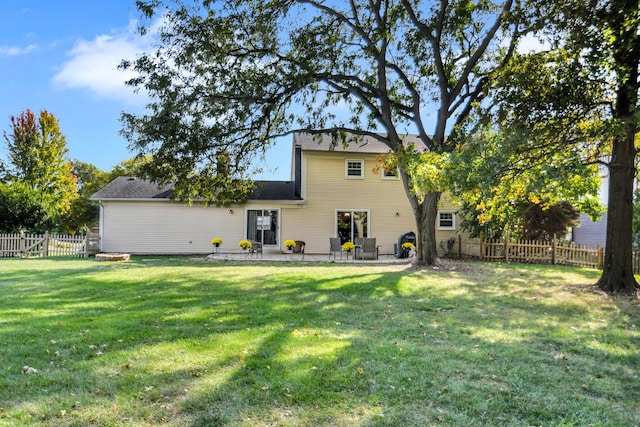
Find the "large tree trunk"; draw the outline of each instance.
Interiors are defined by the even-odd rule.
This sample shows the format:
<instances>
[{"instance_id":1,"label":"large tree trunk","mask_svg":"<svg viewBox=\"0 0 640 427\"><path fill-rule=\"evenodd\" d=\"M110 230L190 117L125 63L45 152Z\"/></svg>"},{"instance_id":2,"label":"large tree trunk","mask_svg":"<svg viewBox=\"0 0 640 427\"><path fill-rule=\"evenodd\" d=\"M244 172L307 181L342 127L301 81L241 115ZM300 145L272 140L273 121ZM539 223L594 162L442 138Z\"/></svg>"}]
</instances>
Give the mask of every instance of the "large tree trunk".
<instances>
[{"instance_id":1,"label":"large tree trunk","mask_svg":"<svg viewBox=\"0 0 640 427\"><path fill-rule=\"evenodd\" d=\"M439 199L441 194L440 192L430 192L425 197L421 204L415 197L412 197L412 205L416 222L417 234L416 232L417 248L417 263L421 265L436 265L441 263L437 253L436 236L436 223Z\"/></svg>"},{"instance_id":2,"label":"large tree trunk","mask_svg":"<svg viewBox=\"0 0 640 427\"><path fill-rule=\"evenodd\" d=\"M638 92L638 67L640 60L640 47L638 43L637 29L626 24L626 17L638 14L638 5L636 0L621 0L613 3L612 10L616 11L611 22L615 34L624 34L614 42L614 59L618 68L616 77L618 86L616 94L614 117L621 125L620 133L616 133L612 142L612 151L609 169L610 181L609 185L607 230L605 256L602 276L597 285L606 292L626 294L636 294L638 285L633 275L632 254L633 183L635 174L635 134L637 130L636 121Z\"/></svg>"},{"instance_id":3,"label":"large tree trunk","mask_svg":"<svg viewBox=\"0 0 640 427\"><path fill-rule=\"evenodd\" d=\"M413 193L409 184L409 178L405 171L401 169L400 171L405 190L414 214L416 225L416 236L417 264L422 265L437 265L441 263L437 253L436 236L436 223L438 208L441 192L428 192L422 201L417 197Z\"/></svg>"},{"instance_id":4,"label":"large tree trunk","mask_svg":"<svg viewBox=\"0 0 640 427\"><path fill-rule=\"evenodd\" d=\"M632 226L633 204L634 159L634 138L632 133L622 140L616 140L613 145L609 172L610 180L609 185L606 236L606 244L603 271L598 283L599 288L607 292L625 294L635 294L638 286L633 274L632 255Z\"/></svg>"}]
</instances>

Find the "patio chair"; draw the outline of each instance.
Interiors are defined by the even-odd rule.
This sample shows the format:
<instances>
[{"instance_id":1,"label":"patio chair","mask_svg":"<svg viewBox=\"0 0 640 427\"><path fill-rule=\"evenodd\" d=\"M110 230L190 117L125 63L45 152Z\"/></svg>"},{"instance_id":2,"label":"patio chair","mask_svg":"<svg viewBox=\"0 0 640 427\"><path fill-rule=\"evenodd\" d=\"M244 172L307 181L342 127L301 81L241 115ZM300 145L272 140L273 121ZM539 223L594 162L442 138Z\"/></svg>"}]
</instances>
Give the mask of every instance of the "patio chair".
<instances>
[{"instance_id":1,"label":"patio chair","mask_svg":"<svg viewBox=\"0 0 640 427\"><path fill-rule=\"evenodd\" d=\"M252 244L252 248L247 253L251 255L256 254L260 254L261 257L263 254L263 246L262 242L255 241L253 240L249 240Z\"/></svg>"},{"instance_id":2,"label":"patio chair","mask_svg":"<svg viewBox=\"0 0 640 427\"><path fill-rule=\"evenodd\" d=\"M339 237L335 237L337 238L330 238L330 248L329 259L330 261L332 254L335 262L336 256L336 252L340 253L341 258L342 260L342 248L341 241Z\"/></svg>"},{"instance_id":3,"label":"patio chair","mask_svg":"<svg viewBox=\"0 0 640 427\"><path fill-rule=\"evenodd\" d=\"M376 238L359 238L355 239L356 243L356 259L378 259L378 248L376 245Z\"/></svg>"}]
</instances>

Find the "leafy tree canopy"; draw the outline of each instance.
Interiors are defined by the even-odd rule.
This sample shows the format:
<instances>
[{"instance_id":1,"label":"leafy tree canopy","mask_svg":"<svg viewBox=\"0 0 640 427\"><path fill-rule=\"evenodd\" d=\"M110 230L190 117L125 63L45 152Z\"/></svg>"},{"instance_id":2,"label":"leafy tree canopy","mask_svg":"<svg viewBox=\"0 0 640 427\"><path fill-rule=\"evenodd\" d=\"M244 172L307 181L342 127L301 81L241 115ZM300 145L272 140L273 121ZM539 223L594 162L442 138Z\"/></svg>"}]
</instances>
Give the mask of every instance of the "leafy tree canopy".
<instances>
[{"instance_id":1,"label":"leafy tree canopy","mask_svg":"<svg viewBox=\"0 0 640 427\"><path fill-rule=\"evenodd\" d=\"M8 147L9 156L4 177L6 194L5 202L17 201L20 206L30 203L38 205L28 209L6 206L6 212L28 211L43 217L38 220L29 222L35 224L56 224L58 219L67 212L77 194L75 177L72 172L72 166L67 157L66 139L59 129L57 119L44 109L37 118L29 109L19 115L11 117L11 133L4 132L4 138ZM24 192L24 196L18 196L16 192Z\"/></svg>"},{"instance_id":2,"label":"leafy tree canopy","mask_svg":"<svg viewBox=\"0 0 640 427\"><path fill-rule=\"evenodd\" d=\"M638 72L640 65L640 5L637 1L617 0L594 2L583 2L575 0L558 0L551 2L533 0L531 4L543 18L544 26L539 28L536 34L548 42L550 49L546 52L515 57L510 73L501 73L497 86L502 89L494 92L498 105L494 119L502 128L521 130L554 142L548 146L555 153L563 153L567 146L578 146L585 162L602 162L608 169L609 184L606 247L603 273L598 285L605 291L635 294L637 286L632 270L632 236L633 190L637 150L635 140L638 127ZM527 71L518 72L518 66Z\"/></svg>"},{"instance_id":3,"label":"leafy tree canopy","mask_svg":"<svg viewBox=\"0 0 640 427\"><path fill-rule=\"evenodd\" d=\"M86 230L93 226L97 225L99 221L99 206L97 202L89 199L94 193L119 176L142 176L141 168L149 160L143 157L139 158L134 157L129 159L124 160L116 165L111 171L107 172L101 170L92 164L76 160L72 161L73 167L73 174L77 178L78 196L72 203L69 212L61 219L60 228L65 231L74 233Z\"/></svg>"},{"instance_id":4,"label":"leafy tree canopy","mask_svg":"<svg viewBox=\"0 0 640 427\"><path fill-rule=\"evenodd\" d=\"M349 144L346 134L379 138L398 156L401 175L416 217L419 261L436 263L435 221L441 188L433 182L421 189L422 176L414 180L413 171L419 164L419 154L404 146L403 133L418 134L424 148L437 156L457 149L456 137L445 138L446 131L466 118L476 104L486 98L492 72L507 63L520 36L526 33L528 7L522 8L519 1L424 1L402 0L368 1L275 0L267 2L252 0L225 0L194 2L137 1L138 7L147 17L162 16L159 50L122 65L140 73L130 84L148 92L152 97L146 115L123 114L124 133L135 151L153 156L145 171L148 176L159 181L175 181L179 198L201 197L222 202L246 194L247 186L235 192L247 172L248 159L263 152L273 137L297 130L332 133L335 143Z\"/></svg>"}]
</instances>

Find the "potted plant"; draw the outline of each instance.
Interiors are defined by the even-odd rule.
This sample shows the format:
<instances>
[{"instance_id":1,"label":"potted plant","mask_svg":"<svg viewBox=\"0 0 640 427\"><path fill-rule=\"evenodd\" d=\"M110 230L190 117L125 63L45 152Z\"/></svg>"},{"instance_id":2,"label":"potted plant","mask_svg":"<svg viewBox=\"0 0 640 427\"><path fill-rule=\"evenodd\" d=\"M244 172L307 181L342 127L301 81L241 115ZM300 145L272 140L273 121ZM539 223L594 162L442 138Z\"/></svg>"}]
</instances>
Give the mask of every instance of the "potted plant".
<instances>
[{"instance_id":1,"label":"potted plant","mask_svg":"<svg viewBox=\"0 0 640 427\"><path fill-rule=\"evenodd\" d=\"M296 245L296 242L293 240L287 240L282 244L290 251L291 255L292 260L293 258L293 249Z\"/></svg>"},{"instance_id":2,"label":"potted plant","mask_svg":"<svg viewBox=\"0 0 640 427\"><path fill-rule=\"evenodd\" d=\"M415 246L414 245L412 242L407 242L403 243L402 246L401 246L405 252L408 256L411 256L411 253Z\"/></svg>"},{"instance_id":3,"label":"potted plant","mask_svg":"<svg viewBox=\"0 0 640 427\"><path fill-rule=\"evenodd\" d=\"M355 245L351 241L347 241L342 245L342 249L350 253L354 248L355 250Z\"/></svg>"},{"instance_id":4,"label":"potted plant","mask_svg":"<svg viewBox=\"0 0 640 427\"><path fill-rule=\"evenodd\" d=\"M247 251L251 250L253 246L251 242L247 240L242 240L239 242L239 246L244 250Z\"/></svg>"},{"instance_id":5,"label":"potted plant","mask_svg":"<svg viewBox=\"0 0 640 427\"><path fill-rule=\"evenodd\" d=\"M348 241L343 244L342 245L342 250L347 252L347 260L350 253L355 249L355 245L353 242L349 241Z\"/></svg>"},{"instance_id":6,"label":"potted plant","mask_svg":"<svg viewBox=\"0 0 640 427\"><path fill-rule=\"evenodd\" d=\"M218 253L218 249L219 247L223 242L222 238L216 237L211 240L211 244L213 245L215 249L215 253Z\"/></svg>"}]
</instances>

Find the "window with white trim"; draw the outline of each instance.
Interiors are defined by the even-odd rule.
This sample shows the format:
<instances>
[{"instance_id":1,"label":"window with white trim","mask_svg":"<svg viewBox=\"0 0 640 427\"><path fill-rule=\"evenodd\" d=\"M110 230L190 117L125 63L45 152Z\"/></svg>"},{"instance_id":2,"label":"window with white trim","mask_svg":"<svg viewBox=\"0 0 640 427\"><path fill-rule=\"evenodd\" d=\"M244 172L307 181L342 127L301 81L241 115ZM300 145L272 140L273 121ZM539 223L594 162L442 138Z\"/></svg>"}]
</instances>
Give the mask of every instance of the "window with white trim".
<instances>
[{"instance_id":1,"label":"window with white trim","mask_svg":"<svg viewBox=\"0 0 640 427\"><path fill-rule=\"evenodd\" d=\"M400 178L399 173L399 171L397 167L384 167L384 166L380 168L381 172L381 175L382 179L389 180L397 180Z\"/></svg>"},{"instance_id":2,"label":"window with white trim","mask_svg":"<svg viewBox=\"0 0 640 427\"><path fill-rule=\"evenodd\" d=\"M438 229L445 230L455 230L455 211L438 211Z\"/></svg>"},{"instance_id":3,"label":"window with white trim","mask_svg":"<svg viewBox=\"0 0 640 427\"><path fill-rule=\"evenodd\" d=\"M346 159L345 162L345 177L349 179L364 179L364 161L360 160Z\"/></svg>"},{"instance_id":4,"label":"window with white trim","mask_svg":"<svg viewBox=\"0 0 640 427\"><path fill-rule=\"evenodd\" d=\"M368 210L336 210L336 236L340 237L342 244L348 241L355 242L355 238L363 238L368 237L370 214Z\"/></svg>"}]
</instances>

